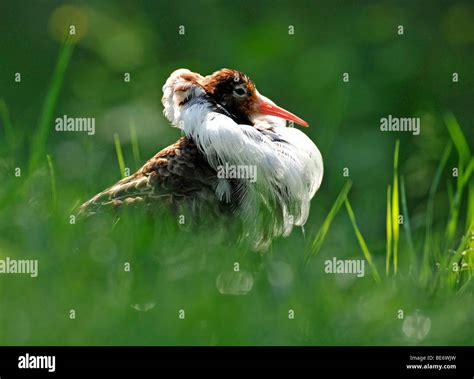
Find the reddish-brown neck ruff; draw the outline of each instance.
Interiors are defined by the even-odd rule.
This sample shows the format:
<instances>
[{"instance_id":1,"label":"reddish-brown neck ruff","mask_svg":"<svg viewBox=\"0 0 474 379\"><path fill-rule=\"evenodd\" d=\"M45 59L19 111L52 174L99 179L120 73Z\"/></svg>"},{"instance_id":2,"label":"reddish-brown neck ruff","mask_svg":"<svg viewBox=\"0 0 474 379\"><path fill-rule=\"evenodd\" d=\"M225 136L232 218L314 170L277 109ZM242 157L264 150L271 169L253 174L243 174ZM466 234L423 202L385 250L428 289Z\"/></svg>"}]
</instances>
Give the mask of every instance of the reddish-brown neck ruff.
<instances>
[{"instance_id":1,"label":"reddish-brown neck ruff","mask_svg":"<svg viewBox=\"0 0 474 379\"><path fill-rule=\"evenodd\" d=\"M237 123L253 125L251 119L251 115L257 112L258 102L255 86L248 76L236 70L228 69L222 69L206 77L200 83L204 89L211 97L228 111L235 119Z\"/></svg>"}]
</instances>

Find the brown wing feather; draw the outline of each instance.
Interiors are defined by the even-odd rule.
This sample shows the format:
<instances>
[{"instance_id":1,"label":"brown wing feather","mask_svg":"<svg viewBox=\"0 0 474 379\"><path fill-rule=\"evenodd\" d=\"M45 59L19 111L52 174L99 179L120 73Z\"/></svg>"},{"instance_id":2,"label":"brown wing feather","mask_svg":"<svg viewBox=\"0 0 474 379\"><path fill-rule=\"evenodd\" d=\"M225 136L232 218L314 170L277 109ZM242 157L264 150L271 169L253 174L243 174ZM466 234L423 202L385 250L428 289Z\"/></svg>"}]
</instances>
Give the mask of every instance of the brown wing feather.
<instances>
[{"instance_id":1,"label":"brown wing feather","mask_svg":"<svg viewBox=\"0 0 474 379\"><path fill-rule=\"evenodd\" d=\"M178 141L162 150L149 160L135 173L121 180L112 186L96 195L81 206L78 212L91 211L99 206L130 204L138 202L151 202L155 200L164 198L169 200L191 198L202 192L209 192L215 184L216 174L203 157L192 140L182 136Z\"/></svg>"}]
</instances>

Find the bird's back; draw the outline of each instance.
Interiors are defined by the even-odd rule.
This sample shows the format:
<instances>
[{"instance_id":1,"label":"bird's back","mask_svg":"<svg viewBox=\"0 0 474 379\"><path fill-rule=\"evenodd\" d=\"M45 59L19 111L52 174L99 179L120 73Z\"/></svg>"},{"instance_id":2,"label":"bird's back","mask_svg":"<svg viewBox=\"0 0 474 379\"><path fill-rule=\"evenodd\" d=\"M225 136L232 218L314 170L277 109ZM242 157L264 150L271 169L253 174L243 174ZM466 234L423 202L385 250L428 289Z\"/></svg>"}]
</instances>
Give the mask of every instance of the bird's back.
<instances>
[{"instance_id":1,"label":"bird's back","mask_svg":"<svg viewBox=\"0 0 474 379\"><path fill-rule=\"evenodd\" d=\"M177 142L163 149L145 163L138 171L99 193L81 206L81 212L94 212L99 208L108 205L113 207L138 203L152 204L158 201L162 204L174 204L204 200L213 194L217 179L215 170L211 168L192 140L186 137L181 137Z\"/></svg>"}]
</instances>

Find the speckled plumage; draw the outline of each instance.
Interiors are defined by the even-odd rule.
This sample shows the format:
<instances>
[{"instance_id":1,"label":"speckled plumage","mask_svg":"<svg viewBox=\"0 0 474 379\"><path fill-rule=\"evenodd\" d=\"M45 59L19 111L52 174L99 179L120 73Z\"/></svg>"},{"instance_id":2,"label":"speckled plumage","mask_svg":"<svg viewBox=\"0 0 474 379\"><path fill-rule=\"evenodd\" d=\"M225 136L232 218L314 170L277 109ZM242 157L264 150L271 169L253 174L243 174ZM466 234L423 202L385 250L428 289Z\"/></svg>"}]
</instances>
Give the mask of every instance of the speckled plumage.
<instances>
[{"instance_id":1,"label":"speckled plumage","mask_svg":"<svg viewBox=\"0 0 474 379\"><path fill-rule=\"evenodd\" d=\"M202 195L203 191L211 194L216 183L216 173L209 165L197 148L193 141L185 137L181 137L178 141L162 150L150 159L135 173L119 181L112 186L96 195L81 206L81 211L95 211L99 206L110 205L117 206L138 203L150 203L158 200L165 202L194 201L197 196Z\"/></svg>"}]
</instances>

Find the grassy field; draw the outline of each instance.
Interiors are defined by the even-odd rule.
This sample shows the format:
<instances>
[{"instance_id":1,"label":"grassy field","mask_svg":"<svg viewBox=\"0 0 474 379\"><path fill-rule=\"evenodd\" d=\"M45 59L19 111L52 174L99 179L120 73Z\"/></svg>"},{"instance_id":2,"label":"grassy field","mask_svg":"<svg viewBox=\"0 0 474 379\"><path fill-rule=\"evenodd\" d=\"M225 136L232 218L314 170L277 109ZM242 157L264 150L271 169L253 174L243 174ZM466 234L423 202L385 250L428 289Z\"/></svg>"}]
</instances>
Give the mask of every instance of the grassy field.
<instances>
[{"instance_id":1,"label":"grassy field","mask_svg":"<svg viewBox=\"0 0 474 379\"><path fill-rule=\"evenodd\" d=\"M322 140L327 173L320 191L313 200L311 215L304 230L296 228L290 237L276 239L267 253L253 253L245 243L237 240L239 226L208 220L193 221L187 214L184 225L164 209L153 215L137 212L97 215L84 220L74 217L78 204L120 178L126 166L136 170L147 157L180 135L175 130L165 136L155 135L152 146L134 122L127 122L127 129L109 133L106 143L81 137L79 146L73 137L59 150L52 126L56 117L65 111L60 99L66 79L75 71L75 45L68 40L61 47L48 84L36 109L36 123L26 123L7 101L0 100L0 259L38 259L39 276L5 274L0 276L0 345L447 345L472 345L474 341L472 322L474 315L474 162L471 126L457 121L458 115L445 110L431 116L437 134L428 134L430 165L423 161L425 147L391 136L383 159L376 158L377 170L369 164L342 174L349 161L333 163L341 150L331 149L333 137L325 131ZM354 274L334 275L324 272L326 259L366 259L365 274L361 279ZM339 134L340 144L350 146L353 134ZM358 158L371 160L361 152Z\"/></svg>"}]
</instances>

